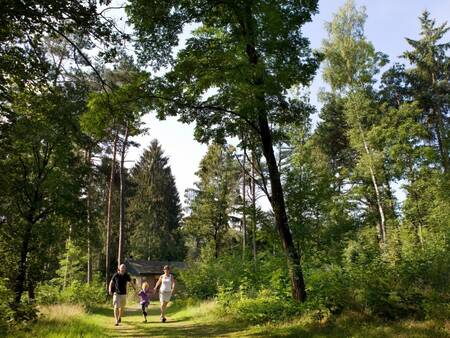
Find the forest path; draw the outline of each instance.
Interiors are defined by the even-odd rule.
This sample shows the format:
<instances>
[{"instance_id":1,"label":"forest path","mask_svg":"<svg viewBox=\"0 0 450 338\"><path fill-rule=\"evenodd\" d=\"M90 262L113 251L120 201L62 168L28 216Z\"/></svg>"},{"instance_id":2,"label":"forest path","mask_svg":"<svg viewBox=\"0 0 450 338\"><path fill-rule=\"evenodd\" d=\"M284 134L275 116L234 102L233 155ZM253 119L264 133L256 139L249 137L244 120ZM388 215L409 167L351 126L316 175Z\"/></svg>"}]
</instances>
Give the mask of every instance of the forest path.
<instances>
[{"instance_id":1,"label":"forest path","mask_svg":"<svg viewBox=\"0 0 450 338\"><path fill-rule=\"evenodd\" d=\"M245 329L242 325L209 319L202 314L197 315L197 311L192 312L188 309L177 309L176 306L169 307L167 311L167 322L161 323L159 316L159 304L153 303L149 306L148 322L144 323L142 313L138 305L128 307L120 325L114 327L113 309L101 308L95 310L92 314L95 318L95 322L101 325L104 329L105 336L114 337L185 337L189 336L206 337L216 336L225 337L240 337L245 336Z\"/></svg>"}]
</instances>

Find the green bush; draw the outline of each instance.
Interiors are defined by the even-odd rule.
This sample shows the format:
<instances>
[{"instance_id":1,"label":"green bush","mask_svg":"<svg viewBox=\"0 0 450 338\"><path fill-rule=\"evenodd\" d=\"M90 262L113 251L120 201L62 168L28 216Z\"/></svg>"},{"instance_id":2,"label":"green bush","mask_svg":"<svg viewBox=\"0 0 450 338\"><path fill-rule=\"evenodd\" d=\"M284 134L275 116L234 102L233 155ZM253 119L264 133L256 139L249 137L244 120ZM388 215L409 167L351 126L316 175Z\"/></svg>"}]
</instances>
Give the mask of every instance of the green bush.
<instances>
[{"instance_id":1,"label":"green bush","mask_svg":"<svg viewBox=\"0 0 450 338\"><path fill-rule=\"evenodd\" d=\"M91 284L84 283L75 280L67 287L63 288L58 285L50 284L41 284L37 289L37 302L40 304L54 304L63 303L78 304L84 307L88 311L98 304L104 303L106 299L103 284L99 279L95 279Z\"/></svg>"},{"instance_id":2,"label":"green bush","mask_svg":"<svg viewBox=\"0 0 450 338\"><path fill-rule=\"evenodd\" d=\"M61 288L60 286L49 283L42 283L37 287L36 292L36 300L38 304L45 305L56 304L61 302Z\"/></svg>"},{"instance_id":3,"label":"green bush","mask_svg":"<svg viewBox=\"0 0 450 338\"><path fill-rule=\"evenodd\" d=\"M187 297L198 299L216 298L221 287L232 287L234 291L244 295L253 296L258 294L259 290L266 288L270 289L279 296L290 294L290 284L287 272L285 267L285 260L282 258L261 254L256 265L252 260L243 260L241 256L224 256L218 259L213 259L196 262L189 264L189 268L180 272L180 278L185 287Z\"/></svg>"},{"instance_id":4,"label":"green bush","mask_svg":"<svg viewBox=\"0 0 450 338\"><path fill-rule=\"evenodd\" d=\"M275 322L285 320L300 313L302 309L301 304L296 303L289 298L279 296L270 290L265 289L261 290L255 297L250 297L244 294L234 292L231 287L223 287L219 289L218 302L223 313L237 320L253 324L257 324L267 322Z\"/></svg>"},{"instance_id":5,"label":"green bush","mask_svg":"<svg viewBox=\"0 0 450 338\"><path fill-rule=\"evenodd\" d=\"M0 279L0 336L6 336L7 331L13 320L14 316L14 312L10 306L13 300L13 294L6 286L7 280L3 279Z\"/></svg>"}]
</instances>

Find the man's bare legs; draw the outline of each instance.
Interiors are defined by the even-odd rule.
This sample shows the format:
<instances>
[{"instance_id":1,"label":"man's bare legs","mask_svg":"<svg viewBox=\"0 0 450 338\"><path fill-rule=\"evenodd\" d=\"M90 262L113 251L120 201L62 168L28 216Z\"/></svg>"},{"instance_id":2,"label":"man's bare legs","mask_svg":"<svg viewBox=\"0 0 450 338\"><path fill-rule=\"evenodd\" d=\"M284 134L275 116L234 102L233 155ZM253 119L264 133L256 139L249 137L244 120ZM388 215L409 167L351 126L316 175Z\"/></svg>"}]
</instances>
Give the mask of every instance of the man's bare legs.
<instances>
[{"instance_id":1,"label":"man's bare legs","mask_svg":"<svg viewBox=\"0 0 450 338\"><path fill-rule=\"evenodd\" d=\"M114 312L115 324L117 325L119 324L119 320L121 316L120 310L122 309L120 307L119 309L116 305L114 308Z\"/></svg>"},{"instance_id":2,"label":"man's bare legs","mask_svg":"<svg viewBox=\"0 0 450 338\"><path fill-rule=\"evenodd\" d=\"M118 325L121 321L122 316L123 318L123 309L122 307L120 308L116 306L114 308L114 316L116 325Z\"/></svg>"}]
</instances>

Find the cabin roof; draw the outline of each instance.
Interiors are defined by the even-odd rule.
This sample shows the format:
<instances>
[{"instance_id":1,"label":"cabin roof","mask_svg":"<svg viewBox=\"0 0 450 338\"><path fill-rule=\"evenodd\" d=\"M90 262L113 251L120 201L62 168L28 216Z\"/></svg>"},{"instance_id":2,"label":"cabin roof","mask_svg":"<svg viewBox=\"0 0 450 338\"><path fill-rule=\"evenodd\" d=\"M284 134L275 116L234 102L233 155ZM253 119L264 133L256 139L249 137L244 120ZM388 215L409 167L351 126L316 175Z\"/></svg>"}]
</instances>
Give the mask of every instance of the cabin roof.
<instances>
[{"instance_id":1,"label":"cabin roof","mask_svg":"<svg viewBox=\"0 0 450 338\"><path fill-rule=\"evenodd\" d=\"M186 268L187 266L185 262L171 261L160 261L138 260L126 260L125 263L128 273L135 276L150 275L158 274L159 275L163 273L163 267L168 264L171 268L182 269Z\"/></svg>"}]
</instances>

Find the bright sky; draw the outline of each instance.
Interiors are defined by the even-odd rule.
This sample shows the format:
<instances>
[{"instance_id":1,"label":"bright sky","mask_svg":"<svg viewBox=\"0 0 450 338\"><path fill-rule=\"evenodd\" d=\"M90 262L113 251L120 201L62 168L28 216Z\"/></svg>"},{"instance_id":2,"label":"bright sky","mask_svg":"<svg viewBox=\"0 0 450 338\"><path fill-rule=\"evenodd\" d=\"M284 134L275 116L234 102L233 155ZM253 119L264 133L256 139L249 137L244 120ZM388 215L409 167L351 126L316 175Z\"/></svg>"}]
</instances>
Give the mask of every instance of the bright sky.
<instances>
[{"instance_id":1,"label":"bright sky","mask_svg":"<svg viewBox=\"0 0 450 338\"><path fill-rule=\"evenodd\" d=\"M439 25L450 17L450 1L442 0L356 0L357 6L365 6L368 17L366 24L366 36L374 45L376 49L389 55L391 62L399 61L398 57L408 48L405 37L417 39L419 35L420 27L418 18L423 10L427 9ZM207 146L197 143L193 137L193 126L181 124L174 118L169 118L164 121L158 121L153 115L145 116L144 121L150 130L149 134L134 139L142 146L130 150L126 160L138 160L144 149L155 137L160 143L165 153L169 158L169 163L176 180L177 186L182 202L185 189L192 187L197 178L195 174L201 159L206 152ZM306 25L303 30L305 36L309 37L313 48L319 48L323 39L327 37L323 24L330 20L339 7L343 5L344 0L320 0L319 5L320 13L313 18L313 22ZM312 103L317 105L317 95L320 88L324 86L319 72L310 89ZM128 162L131 167L132 163Z\"/></svg>"}]
</instances>

